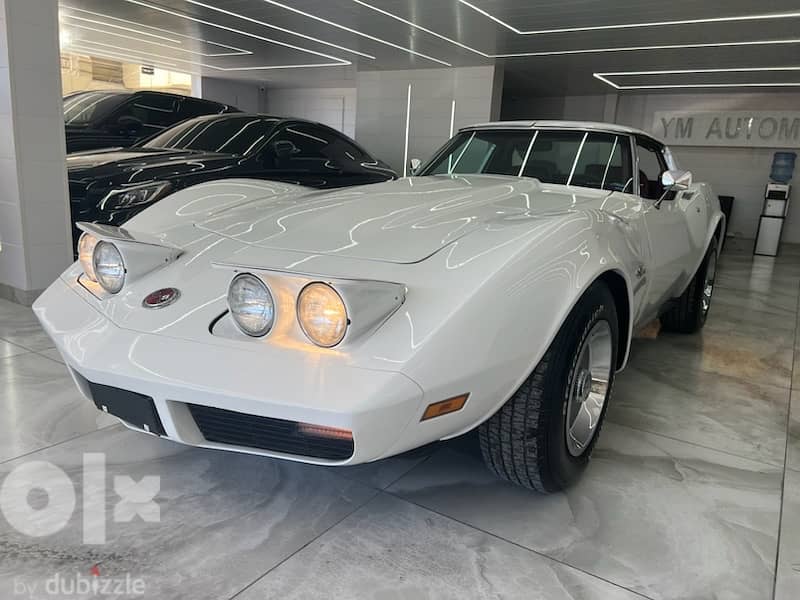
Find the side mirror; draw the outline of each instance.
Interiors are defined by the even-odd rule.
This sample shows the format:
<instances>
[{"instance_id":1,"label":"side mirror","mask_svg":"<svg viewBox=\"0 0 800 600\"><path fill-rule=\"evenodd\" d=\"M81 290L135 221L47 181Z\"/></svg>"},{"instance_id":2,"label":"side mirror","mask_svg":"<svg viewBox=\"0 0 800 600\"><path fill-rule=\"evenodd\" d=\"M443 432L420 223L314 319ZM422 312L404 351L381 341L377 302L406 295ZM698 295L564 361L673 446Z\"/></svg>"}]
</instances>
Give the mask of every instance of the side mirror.
<instances>
[{"instance_id":1,"label":"side mirror","mask_svg":"<svg viewBox=\"0 0 800 600\"><path fill-rule=\"evenodd\" d=\"M117 124L120 130L124 133L135 133L141 130L144 124L141 120L133 116L127 115L123 115L117 120Z\"/></svg>"},{"instance_id":2,"label":"side mirror","mask_svg":"<svg viewBox=\"0 0 800 600\"><path fill-rule=\"evenodd\" d=\"M692 174L690 171L674 170L668 170L663 173L661 177L661 182L665 191L682 191L688 189L692 183Z\"/></svg>"},{"instance_id":3,"label":"side mirror","mask_svg":"<svg viewBox=\"0 0 800 600\"><path fill-rule=\"evenodd\" d=\"M412 158L409 162L410 168L410 173L411 175L415 175L422 163L420 159L416 158Z\"/></svg>"}]
</instances>

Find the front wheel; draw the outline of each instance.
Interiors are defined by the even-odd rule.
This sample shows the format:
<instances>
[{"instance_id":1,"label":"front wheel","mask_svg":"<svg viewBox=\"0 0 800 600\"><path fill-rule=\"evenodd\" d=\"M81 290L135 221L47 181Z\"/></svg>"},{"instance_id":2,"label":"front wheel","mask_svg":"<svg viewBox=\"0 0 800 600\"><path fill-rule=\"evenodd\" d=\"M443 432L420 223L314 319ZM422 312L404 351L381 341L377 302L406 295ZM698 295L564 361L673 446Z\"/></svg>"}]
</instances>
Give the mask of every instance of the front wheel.
<instances>
[{"instance_id":1,"label":"front wheel","mask_svg":"<svg viewBox=\"0 0 800 600\"><path fill-rule=\"evenodd\" d=\"M661 324L665 330L674 332L691 334L699 331L705 324L711 304L715 281L717 260L717 239L713 237L703 261L688 287L671 308L661 316Z\"/></svg>"},{"instance_id":2,"label":"front wheel","mask_svg":"<svg viewBox=\"0 0 800 600\"><path fill-rule=\"evenodd\" d=\"M489 468L501 478L540 492L552 492L562 489L575 481L586 467L599 434L612 388L617 356L619 331L615 304L612 294L603 282L597 281L589 288L569 314L544 356L523 384L498 412L479 427L479 439L484 460Z\"/></svg>"}]
</instances>

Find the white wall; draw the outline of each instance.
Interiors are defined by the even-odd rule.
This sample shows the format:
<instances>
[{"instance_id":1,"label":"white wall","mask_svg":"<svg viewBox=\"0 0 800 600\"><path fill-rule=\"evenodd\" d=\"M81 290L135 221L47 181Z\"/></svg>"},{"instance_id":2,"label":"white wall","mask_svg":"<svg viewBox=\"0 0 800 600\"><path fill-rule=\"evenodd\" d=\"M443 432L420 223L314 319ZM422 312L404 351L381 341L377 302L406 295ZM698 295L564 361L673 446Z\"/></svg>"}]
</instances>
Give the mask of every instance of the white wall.
<instances>
[{"instance_id":1,"label":"white wall","mask_svg":"<svg viewBox=\"0 0 800 600\"><path fill-rule=\"evenodd\" d=\"M681 166L692 171L695 179L710 182L717 194L735 196L733 215L729 228L731 234L752 239L757 231L758 219L762 208L764 187L768 181L772 159L774 152L787 149L702 147L672 146ZM617 122L652 132L653 112L674 110L697 111L742 110L800 110L800 93L766 93L640 94L626 93L619 96L617 107ZM800 186L798 184L783 233L783 241L800 243ZM800 178L796 174L795 183L800 184Z\"/></svg>"},{"instance_id":2,"label":"white wall","mask_svg":"<svg viewBox=\"0 0 800 600\"><path fill-rule=\"evenodd\" d=\"M409 158L427 159L449 138L452 101L456 101L454 129L476 123L489 121L499 117L499 96L497 90L502 88L502 73L493 66L437 69L359 72L357 76L358 110L356 120L356 140L377 157L385 161L402 175L403 169L408 90L411 84L411 106L409 128Z\"/></svg>"},{"instance_id":3,"label":"white wall","mask_svg":"<svg viewBox=\"0 0 800 600\"><path fill-rule=\"evenodd\" d=\"M351 137L355 137L357 92L355 87L350 88L312 88L268 89L266 97L266 111L271 115L302 118L328 125L342 132Z\"/></svg>"},{"instance_id":4,"label":"white wall","mask_svg":"<svg viewBox=\"0 0 800 600\"><path fill-rule=\"evenodd\" d=\"M200 87L203 98L231 105L236 107L245 112L264 112L266 92L263 85L255 82L242 81L202 77Z\"/></svg>"},{"instance_id":5,"label":"white wall","mask_svg":"<svg viewBox=\"0 0 800 600\"><path fill-rule=\"evenodd\" d=\"M64 126L61 92L57 7L54 2L0 1L0 263L0 296L28 304L72 262L72 249L66 174Z\"/></svg>"}]
</instances>

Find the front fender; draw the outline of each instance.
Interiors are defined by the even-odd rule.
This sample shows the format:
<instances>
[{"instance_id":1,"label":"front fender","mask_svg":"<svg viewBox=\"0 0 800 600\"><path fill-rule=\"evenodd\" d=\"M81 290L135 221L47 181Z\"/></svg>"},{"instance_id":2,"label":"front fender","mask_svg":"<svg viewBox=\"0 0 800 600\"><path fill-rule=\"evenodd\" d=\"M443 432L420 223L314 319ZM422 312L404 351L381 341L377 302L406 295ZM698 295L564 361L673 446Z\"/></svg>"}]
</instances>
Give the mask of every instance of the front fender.
<instances>
[{"instance_id":1,"label":"front fender","mask_svg":"<svg viewBox=\"0 0 800 600\"><path fill-rule=\"evenodd\" d=\"M643 250L622 220L598 210L582 210L551 218L521 243L515 253L478 285L448 317L405 366L404 371L425 390L426 403L469 392L470 399L460 415L451 419L450 431L443 427L442 437L452 437L471 430L496 412L518 388L540 361L579 298L599 278L610 274L623 282L629 308L627 312L627 331L632 331L635 311L639 299L634 278ZM441 261L443 268L451 268L486 250L488 236L478 231L431 259ZM619 350L627 357L630 335ZM446 418L434 419L431 426L445 426Z\"/></svg>"}]
</instances>

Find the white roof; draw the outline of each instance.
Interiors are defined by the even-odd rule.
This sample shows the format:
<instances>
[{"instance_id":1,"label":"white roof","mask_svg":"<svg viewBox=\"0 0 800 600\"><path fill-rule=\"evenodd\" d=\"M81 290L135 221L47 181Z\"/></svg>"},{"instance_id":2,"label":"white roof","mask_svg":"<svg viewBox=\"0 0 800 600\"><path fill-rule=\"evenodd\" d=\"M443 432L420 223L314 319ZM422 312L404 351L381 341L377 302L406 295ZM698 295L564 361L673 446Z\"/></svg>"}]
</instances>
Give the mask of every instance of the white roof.
<instances>
[{"instance_id":1,"label":"white roof","mask_svg":"<svg viewBox=\"0 0 800 600\"><path fill-rule=\"evenodd\" d=\"M527 121L518 120L514 121L500 121L477 124L462 129L491 129L495 128L510 129L526 129L543 128L566 129L596 130L615 133L619 133L643 135L654 139L658 139L651 134L642 130L621 125L601 122L579 121L539 120L529 120Z\"/></svg>"}]
</instances>

